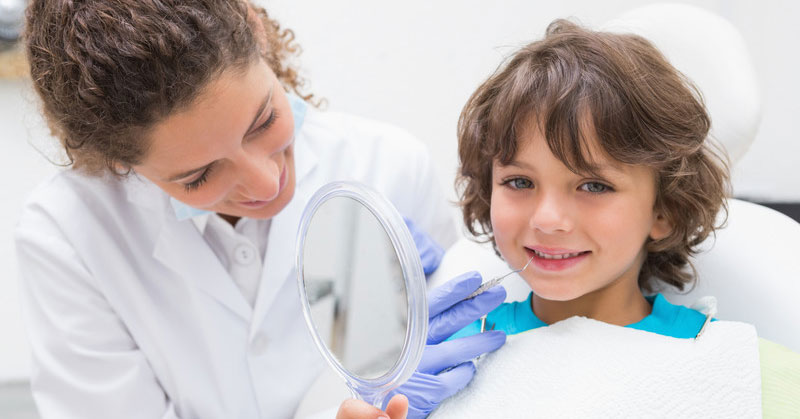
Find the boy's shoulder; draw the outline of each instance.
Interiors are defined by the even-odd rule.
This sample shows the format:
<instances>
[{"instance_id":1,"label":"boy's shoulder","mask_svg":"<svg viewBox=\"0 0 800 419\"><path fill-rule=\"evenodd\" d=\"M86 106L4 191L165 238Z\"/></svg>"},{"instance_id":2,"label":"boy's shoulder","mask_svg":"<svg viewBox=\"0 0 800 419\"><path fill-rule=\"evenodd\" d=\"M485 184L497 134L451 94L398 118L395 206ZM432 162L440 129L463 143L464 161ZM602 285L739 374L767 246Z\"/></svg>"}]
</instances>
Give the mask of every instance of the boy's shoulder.
<instances>
[{"instance_id":1,"label":"boy's shoulder","mask_svg":"<svg viewBox=\"0 0 800 419\"><path fill-rule=\"evenodd\" d=\"M759 355L761 367L762 395L763 417L790 417L800 412L800 353L796 353L784 346L763 338L759 338Z\"/></svg>"}]
</instances>

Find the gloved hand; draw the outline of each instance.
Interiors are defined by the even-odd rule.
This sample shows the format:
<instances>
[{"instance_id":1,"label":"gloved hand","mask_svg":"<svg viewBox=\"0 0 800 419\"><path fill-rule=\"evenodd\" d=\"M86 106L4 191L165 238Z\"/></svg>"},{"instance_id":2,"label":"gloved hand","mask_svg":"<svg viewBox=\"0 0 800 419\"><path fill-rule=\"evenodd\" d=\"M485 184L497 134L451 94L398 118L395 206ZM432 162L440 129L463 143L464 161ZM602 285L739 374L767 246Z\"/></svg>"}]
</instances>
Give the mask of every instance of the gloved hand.
<instances>
[{"instance_id":1,"label":"gloved hand","mask_svg":"<svg viewBox=\"0 0 800 419\"><path fill-rule=\"evenodd\" d=\"M425 232L417 227L410 219L403 217L404 220L412 236L421 259L423 270L426 276L432 274L439 266L442 260L444 253L444 249L438 244Z\"/></svg>"},{"instance_id":2,"label":"gloved hand","mask_svg":"<svg viewBox=\"0 0 800 419\"><path fill-rule=\"evenodd\" d=\"M498 306L505 300L506 292L502 286L495 287L472 299L462 301L481 285L481 275L476 272L469 272L461 275L434 289L428 293L429 321L427 344L421 361L415 373L406 383L389 393L386 400L399 393L407 396L409 403L408 418L413 419L425 417L444 400L462 389L473 377L476 368L471 360L482 354L496 350L505 343L506 335L501 331L492 331L448 341L444 341L456 332L484 315Z\"/></svg>"}]
</instances>

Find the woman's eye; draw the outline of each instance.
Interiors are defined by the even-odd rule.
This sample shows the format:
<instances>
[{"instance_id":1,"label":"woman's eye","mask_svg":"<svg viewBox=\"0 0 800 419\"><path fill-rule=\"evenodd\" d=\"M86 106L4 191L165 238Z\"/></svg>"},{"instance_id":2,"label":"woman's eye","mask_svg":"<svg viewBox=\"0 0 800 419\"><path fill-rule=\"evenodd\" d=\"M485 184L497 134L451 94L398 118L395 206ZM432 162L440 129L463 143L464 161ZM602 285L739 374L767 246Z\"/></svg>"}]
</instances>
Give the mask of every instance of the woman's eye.
<instances>
[{"instance_id":1,"label":"woman's eye","mask_svg":"<svg viewBox=\"0 0 800 419\"><path fill-rule=\"evenodd\" d=\"M601 193L608 192L612 190L612 188L604 184L597 182L588 182L581 185L581 189L587 192L594 193Z\"/></svg>"},{"instance_id":2,"label":"woman's eye","mask_svg":"<svg viewBox=\"0 0 800 419\"><path fill-rule=\"evenodd\" d=\"M507 180L503 183L509 185L513 189L524 189L531 188L533 185L531 181L527 179L523 178L512 178Z\"/></svg>"},{"instance_id":3,"label":"woman's eye","mask_svg":"<svg viewBox=\"0 0 800 419\"><path fill-rule=\"evenodd\" d=\"M264 131L270 127L275 121L277 117L277 111L273 109L265 122L253 130L247 135L255 135Z\"/></svg>"},{"instance_id":4,"label":"woman's eye","mask_svg":"<svg viewBox=\"0 0 800 419\"><path fill-rule=\"evenodd\" d=\"M208 179L209 174L214 165L211 165L204 170L202 174L195 180L191 182L184 184L185 191L189 192L197 189L205 183Z\"/></svg>"}]
</instances>

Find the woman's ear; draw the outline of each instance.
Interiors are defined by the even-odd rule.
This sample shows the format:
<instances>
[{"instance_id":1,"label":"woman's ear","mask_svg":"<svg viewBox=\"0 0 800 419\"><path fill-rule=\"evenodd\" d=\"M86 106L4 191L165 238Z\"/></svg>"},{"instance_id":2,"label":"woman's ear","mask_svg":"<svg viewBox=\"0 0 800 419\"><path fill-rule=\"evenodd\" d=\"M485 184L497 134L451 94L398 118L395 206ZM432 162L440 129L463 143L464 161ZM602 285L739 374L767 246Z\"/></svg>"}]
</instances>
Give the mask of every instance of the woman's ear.
<instances>
[{"instance_id":1,"label":"woman's ear","mask_svg":"<svg viewBox=\"0 0 800 419\"><path fill-rule=\"evenodd\" d=\"M656 241L665 238L671 234L673 227L672 223L660 212L654 212L654 220L649 236L652 240Z\"/></svg>"},{"instance_id":2,"label":"woman's ear","mask_svg":"<svg viewBox=\"0 0 800 419\"><path fill-rule=\"evenodd\" d=\"M113 166L115 173L121 175L125 175L129 174L134 170L131 166L123 164L119 162L114 162Z\"/></svg>"}]
</instances>

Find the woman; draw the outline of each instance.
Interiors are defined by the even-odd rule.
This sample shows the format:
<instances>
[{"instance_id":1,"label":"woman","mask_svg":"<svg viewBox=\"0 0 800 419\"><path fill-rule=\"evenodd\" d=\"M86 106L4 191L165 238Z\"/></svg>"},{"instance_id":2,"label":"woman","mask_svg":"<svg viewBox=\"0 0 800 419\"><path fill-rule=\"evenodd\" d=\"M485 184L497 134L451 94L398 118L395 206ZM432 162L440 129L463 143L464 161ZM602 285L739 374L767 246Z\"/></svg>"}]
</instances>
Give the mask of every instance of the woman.
<instances>
[{"instance_id":1,"label":"woman","mask_svg":"<svg viewBox=\"0 0 800 419\"><path fill-rule=\"evenodd\" d=\"M401 130L355 117L317 112L295 95L302 84L288 61L296 50L292 33L243 0L190 1L140 0L101 1L35 0L27 11L26 43L32 78L52 130L61 142L72 166L33 191L17 229L17 246L35 365L31 389L43 417L289 417L323 365L303 322L291 265L295 231L304 205L316 188L332 180L352 179L368 183L388 197L402 213L446 246L454 240L454 230L423 146ZM437 374L474 356L452 346L438 346L436 368L414 377L435 378L433 385L414 385L414 378L399 391L410 398L410 413L424 415L432 406L418 406L417 399L435 405L472 378L472 364ZM472 314L461 304L451 307L452 333L500 303L486 300L472 302ZM377 414L367 406L349 401L340 412L341 417ZM502 345L504 334L482 336L482 352ZM388 411L403 415L405 401L401 397Z\"/></svg>"}]
</instances>

